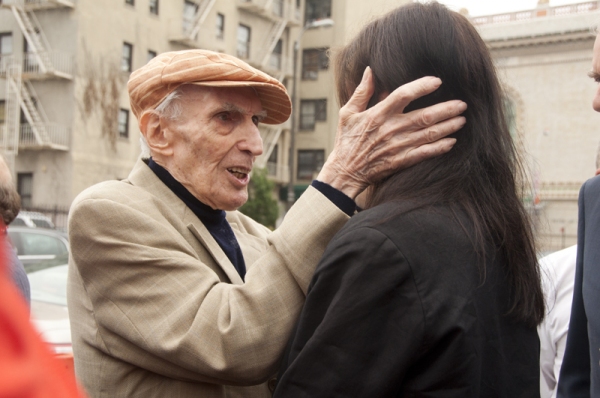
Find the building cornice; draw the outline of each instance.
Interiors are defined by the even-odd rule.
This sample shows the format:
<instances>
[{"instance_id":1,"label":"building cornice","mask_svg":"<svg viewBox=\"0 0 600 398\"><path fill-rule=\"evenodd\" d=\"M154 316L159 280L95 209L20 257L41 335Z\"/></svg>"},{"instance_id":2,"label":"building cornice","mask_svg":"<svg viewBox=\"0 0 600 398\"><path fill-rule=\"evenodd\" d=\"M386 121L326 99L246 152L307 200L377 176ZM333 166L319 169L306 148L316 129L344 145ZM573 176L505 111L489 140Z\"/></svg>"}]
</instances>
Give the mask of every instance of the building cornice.
<instances>
[{"instance_id":1,"label":"building cornice","mask_svg":"<svg viewBox=\"0 0 600 398\"><path fill-rule=\"evenodd\" d=\"M584 41L593 39L596 35L595 28L600 22L600 1L594 1L565 6L555 7L540 6L534 10L472 18L471 19L482 37L491 49L534 46Z\"/></svg>"}]
</instances>

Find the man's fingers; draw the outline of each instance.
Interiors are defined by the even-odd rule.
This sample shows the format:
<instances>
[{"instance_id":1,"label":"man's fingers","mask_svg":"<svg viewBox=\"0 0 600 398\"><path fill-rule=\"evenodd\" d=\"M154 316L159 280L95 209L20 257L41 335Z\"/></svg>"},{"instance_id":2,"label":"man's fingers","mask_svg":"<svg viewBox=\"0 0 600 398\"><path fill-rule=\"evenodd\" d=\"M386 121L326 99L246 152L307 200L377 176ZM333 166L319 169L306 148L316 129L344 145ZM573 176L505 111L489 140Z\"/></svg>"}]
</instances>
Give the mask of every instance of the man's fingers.
<instances>
[{"instance_id":1,"label":"man's fingers","mask_svg":"<svg viewBox=\"0 0 600 398\"><path fill-rule=\"evenodd\" d=\"M456 142L456 139L452 138L443 138L443 139L427 144L422 145L413 149L406 153L401 155L400 154L391 159L391 163L397 168L401 167L406 168L418 163L424 160L441 155L450 151Z\"/></svg>"},{"instance_id":2,"label":"man's fingers","mask_svg":"<svg viewBox=\"0 0 600 398\"><path fill-rule=\"evenodd\" d=\"M417 142L423 144L432 143L454 133L460 129L464 126L466 122L466 117L459 116L451 119L447 120L426 128L421 131L415 133Z\"/></svg>"},{"instance_id":3,"label":"man's fingers","mask_svg":"<svg viewBox=\"0 0 600 398\"><path fill-rule=\"evenodd\" d=\"M405 115L409 117L408 119L410 122L409 128L415 130L413 129L425 128L455 117L461 114L467 109L467 105L465 102L458 100L453 100L433 105L429 107L412 111ZM406 120L403 117L402 120ZM399 114L398 117L400 119Z\"/></svg>"},{"instance_id":4,"label":"man's fingers","mask_svg":"<svg viewBox=\"0 0 600 398\"><path fill-rule=\"evenodd\" d=\"M366 108L370 99L374 92L374 87L371 68L367 67L364 72L362 79L360 83L355 90L352 96L343 108L344 108L352 113L356 113L363 112Z\"/></svg>"},{"instance_id":5,"label":"man's fingers","mask_svg":"<svg viewBox=\"0 0 600 398\"><path fill-rule=\"evenodd\" d=\"M438 77L426 76L401 86L396 89L387 97L372 108L374 111L379 113L384 116L395 113L401 113L408 104L418 98L431 93L437 89L442 83Z\"/></svg>"},{"instance_id":6,"label":"man's fingers","mask_svg":"<svg viewBox=\"0 0 600 398\"><path fill-rule=\"evenodd\" d=\"M452 118L461 114L467 109L467 105L465 102L458 100L454 100L438 104L422 109L414 111L415 115L416 126L425 127L430 126L445 120Z\"/></svg>"}]
</instances>

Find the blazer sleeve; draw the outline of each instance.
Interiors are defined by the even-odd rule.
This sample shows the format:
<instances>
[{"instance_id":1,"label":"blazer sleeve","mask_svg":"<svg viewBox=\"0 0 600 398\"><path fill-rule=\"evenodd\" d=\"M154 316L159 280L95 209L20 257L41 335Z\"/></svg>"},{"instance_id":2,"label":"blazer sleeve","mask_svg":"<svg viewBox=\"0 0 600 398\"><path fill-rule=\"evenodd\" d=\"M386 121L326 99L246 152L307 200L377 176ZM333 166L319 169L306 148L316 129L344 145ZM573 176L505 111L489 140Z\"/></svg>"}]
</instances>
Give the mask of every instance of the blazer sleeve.
<instances>
[{"instance_id":1,"label":"blazer sleeve","mask_svg":"<svg viewBox=\"0 0 600 398\"><path fill-rule=\"evenodd\" d=\"M268 236L268 248L247 273L245 285L234 285L221 282L216 273L209 268L176 229L163 216L169 209L149 205L144 212L139 206L110 199L88 196L78 199L71 209L69 231L72 251L68 284L81 283L90 302L84 313L72 313L72 327L81 329L80 320L93 318L98 328L84 335L88 340L81 343L96 347L106 355L174 379L222 384L258 384L276 372L278 361L302 306L308 284L318 261L330 239L347 221L348 217L314 189L309 189L293 207L279 229ZM83 298L69 297L70 303ZM80 312L87 304L75 306Z\"/></svg>"},{"instance_id":2,"label":"blazer sleeve","mask_svg":"<svg viewBox=\"0 0 600 398\"><path fill-rule=\"evenodd\" d=\"M424 314L408 261L392 241L376 230L365 227L345 231L331 243L317 269L295 332L289 344L287 352L283 359L275 397L376 397L395 396L409 365L414 359L421 346L425 325Z\"/></svg>"},{"instance_id":3,"label":"blazer sleeve","mask_svg":"<svg viewBox=\"0 0 600 398\"><path fill-rule=\"evenodd\" d=\"M577 398L590 397L590 368L589 345L587 326L587 317L584 306L582 293L584 252L585 236L585 195L586 183L582 186L579 197L579 202L577 255L573 296L566 347L558 381L557 398Z\"/></svg>"}]
</instances>

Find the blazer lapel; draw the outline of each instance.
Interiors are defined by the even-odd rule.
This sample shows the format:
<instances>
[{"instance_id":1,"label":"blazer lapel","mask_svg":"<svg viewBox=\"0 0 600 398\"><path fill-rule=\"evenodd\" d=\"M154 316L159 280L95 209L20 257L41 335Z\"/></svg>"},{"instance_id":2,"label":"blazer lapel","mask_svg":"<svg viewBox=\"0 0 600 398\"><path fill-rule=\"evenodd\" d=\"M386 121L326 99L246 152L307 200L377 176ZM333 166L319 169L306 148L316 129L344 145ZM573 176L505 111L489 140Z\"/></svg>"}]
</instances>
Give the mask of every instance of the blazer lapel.
<instances>
[{"instance_id":1,"label":"blazer lapel","mask_svg":"<svg viewBox=\"0 0 600 398\"><path fill-rule=\"evenodd\" d=\"M197 218L191 211L190 212L195 220L184 220L184 221L189 221L188 226L189 229L211 255L217 263L218 263L229 278L232 284L242 284L244 283L236 269L227 256L212 236L208 230ZM187 219L191 217L186 217Z\"/></svg>"},{"instance_id":2,"label":"blazer lapel","mask_svg":"<svg viewBox=\"0 0 600 398\"><path fill-rule=\"evenodd\" d=\"M135 185L147 187L149 191L169 205L170 210L177 214L203 247L198 249L207 251L215 261L223 270L232 284L242 284L244 283L239 274L229 259L207 229L189 208L163 183L145 163L145 162L139 158L128 178L131 183Z\"/></svg>"}]
</instances>

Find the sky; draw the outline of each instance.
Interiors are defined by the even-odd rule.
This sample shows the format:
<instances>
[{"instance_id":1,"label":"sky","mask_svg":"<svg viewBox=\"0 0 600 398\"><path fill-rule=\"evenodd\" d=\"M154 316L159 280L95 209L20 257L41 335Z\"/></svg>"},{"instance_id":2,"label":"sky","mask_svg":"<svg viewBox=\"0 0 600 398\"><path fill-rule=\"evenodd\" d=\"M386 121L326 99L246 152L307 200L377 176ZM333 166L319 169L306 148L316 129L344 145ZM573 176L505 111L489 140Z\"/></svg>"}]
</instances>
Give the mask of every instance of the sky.
<instances>
[{"instance_id":1,"label":"sky","mask_svg":"<svg viewBox=\"0 0 600 398\"><path fill-rule=\"evenodd\" d=\"M537 0L439 0L437 1L444 4L456 11L460 10L462 8L468 8L470 16L476 16L487 15L534 9L539 1ZM550 0L550 6L558 6L568 4L581 3L586 1L584 0Z\"/></svg>"}]
</instances>

